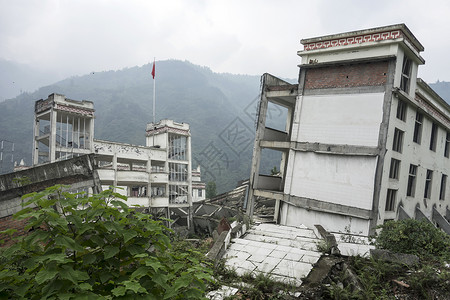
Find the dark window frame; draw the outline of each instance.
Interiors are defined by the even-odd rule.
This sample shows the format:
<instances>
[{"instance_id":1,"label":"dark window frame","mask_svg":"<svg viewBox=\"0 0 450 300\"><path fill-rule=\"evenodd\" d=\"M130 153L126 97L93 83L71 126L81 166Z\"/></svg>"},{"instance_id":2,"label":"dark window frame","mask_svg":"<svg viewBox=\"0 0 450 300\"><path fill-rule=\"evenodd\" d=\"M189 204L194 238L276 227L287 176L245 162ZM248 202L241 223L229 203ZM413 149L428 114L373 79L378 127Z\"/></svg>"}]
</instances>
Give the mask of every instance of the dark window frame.
<instances>
[{"instance_id":1,"label":"dark window frame","mask_svg":"<svg viewBox=\"0 0 450 300\"><path fill-rule=\"evenodd\" d=\"M423 114L418 111L417 110L416 114L414 132L413 137L413 141L418 144L421 144L422 131L423 125Z\"/></svg>"},{"instance_id":2,"label":"dark window frame","mask_svg":"<svg viewBox=\"0 0 450 300\"><path fill-rule=\"evenodd\" d=\"M385 207L385 211L394 211L395 206L396 202L397 190L393 189L387 189L386 202Z\"/></svg>"},{"instance_id":3,"label":"dark window frame","mask_svg":"<svg viewBox=\"0 0 450 300\"><path fill-rule=\"evenodd\" d=\"M397 152L402 153L403 145L403 143L404 131L401 130L397 128L395 128L394 132L394 136L393 141L392 150Z\"/></svg>"},{"instance_id":4,"label":"dark window frame","mask_svg":"<svg viewBox=\"0 0 450 300\"><path fill-rule=\"evenodd\" d=\"M396 118L404 122L406 121L407 109L408 106L406 102L399 99L397 105L397 107Z\"/></svg>"},{"instance_id":5,"label":"dark window frame","mask_svg":"<svg viewBox=\"0 0 450 300\"><path fill-rule=\"evenodd\" d=\"M424 191L424 198L427 199L431 199L432 182L433 172L432 170L427 169L426 174L425 186Z\"/></svg>"},{"instance_id":6,"label":"dark window frame","mask_svg":"<svg viewBox=\"0 0 450 300\"><path fill-rule=\"evenodd\" d=\"M417 176L417 166L412 164L410 164L408 180L407 191L407 196L414 197L415 195L416 184Z\"/></svg>"},{"instance_id":7,"label":"dark window frame","mask_svg":"<svg viewBox=\"0 0 450 300\"><path fill-rule=\"evenodd\" d=\"M391 158L391 162L389 174L389 178L398 180L399 178L400 169L401 165L401 161L397 159L393 158Z\"/></svg>"},{"instance_id":8,"label":"dark window frame","mask_svg":"<svg viewBox=\"0 0 450 300\"><path fill-rule=\"evenodd\" d=\"M437 123L433 122L432 125L430 139L430 144L429 149L432 151L436 152L437 145L438 131L438 127Z\"/></svg>"}]
</instances>

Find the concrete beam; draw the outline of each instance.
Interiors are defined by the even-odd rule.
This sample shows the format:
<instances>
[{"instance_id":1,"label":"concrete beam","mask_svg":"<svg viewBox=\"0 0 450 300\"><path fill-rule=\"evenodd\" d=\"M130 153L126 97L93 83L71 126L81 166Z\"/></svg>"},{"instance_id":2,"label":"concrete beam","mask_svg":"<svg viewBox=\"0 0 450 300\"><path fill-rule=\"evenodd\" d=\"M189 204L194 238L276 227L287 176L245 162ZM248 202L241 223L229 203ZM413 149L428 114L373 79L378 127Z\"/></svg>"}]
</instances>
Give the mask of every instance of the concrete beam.
<instances>
[{"instance_id":1,"label":"concrete beam","mask_svg":"<svg viewBox=\"0 0 450 300\"><path fill-rule=\"evenodd\" d=\"M283 202L303 209L341 215L358 218L367 220L371 218L371 211L369 210L339 204L322 201L314 199L307 198L290 195L285 195Z\"/></svg>"},{"instance_id":2,"label":"concrete beam","mask_svg":"<svg viewBox=\"0 0 450 300\"><path fill-rule=\"evenodd\" d=\"M291 142L291 149L298 151L311 152L328 154L341 155L353 155L372 156L376 156L380 154L380 149L376 147L363 146L347 145L328 144L320 143L295 142L294 142Z\"/></svg>"}]
</instances>

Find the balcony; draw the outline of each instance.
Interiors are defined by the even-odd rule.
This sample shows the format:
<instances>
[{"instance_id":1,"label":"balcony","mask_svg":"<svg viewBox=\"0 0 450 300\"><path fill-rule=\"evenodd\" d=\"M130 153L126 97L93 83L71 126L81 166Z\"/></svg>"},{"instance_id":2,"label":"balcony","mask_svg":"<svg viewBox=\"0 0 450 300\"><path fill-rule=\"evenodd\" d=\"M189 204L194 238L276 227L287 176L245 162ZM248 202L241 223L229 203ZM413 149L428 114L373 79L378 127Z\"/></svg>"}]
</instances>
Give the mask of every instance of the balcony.
<instances>
[{"instance_id":1,"label":"balcony","mask_svg":"<svg viewBox=\"0 0 450 300\"><path fill-rule=\"evenodd\" d=\"M130 207L134 206L132 205L137 205L145 207L148 207L150 202L148 197L128 197L128 199L126 202L126 204Z\"/></svg>"},{"instance_id":2,"label":"balcony","mask_svg":"<svg viewBox=\"0 0 450 300\"><path fill-rule=\"evenodd\" d=\"M169 206L169 202L168 197L164 196L152 196L150 200L150 206L153 207L167 207Z\"/></svg>"},{"instance_id":3,"label":"balcony","mask_svg":"<svg viewBox=\"0 0 450 300\"><path fill-rule=\"evenodd\" d=\"M118 171L117 174L117 181L121 183L127 183L125 182L134 183L148 183L149 179L148 177L148 173L144 172L136 171Z\"/></svg>"},{"instance_id":4,"label":"balcony","mask_svg":"<svg viewBox=\"0 0 450 300\"><path fill-rule=\"evenodd\" d=\"M101 181L103 182L107 181L109 182L113 182L114 180L114 175L115 171L111 169L97 169L98 174Z\"/></svg>"},{"instance_id":5,"label":"balcony","mask_svg":"<svg viewBox=\"0 0 450 300\"><path fill-rule=\"evenodd\" d=\"M167 183L168 181L168 174L166 173L154 173L150 174L151 183Z\"/></svg>"}]
</instances>

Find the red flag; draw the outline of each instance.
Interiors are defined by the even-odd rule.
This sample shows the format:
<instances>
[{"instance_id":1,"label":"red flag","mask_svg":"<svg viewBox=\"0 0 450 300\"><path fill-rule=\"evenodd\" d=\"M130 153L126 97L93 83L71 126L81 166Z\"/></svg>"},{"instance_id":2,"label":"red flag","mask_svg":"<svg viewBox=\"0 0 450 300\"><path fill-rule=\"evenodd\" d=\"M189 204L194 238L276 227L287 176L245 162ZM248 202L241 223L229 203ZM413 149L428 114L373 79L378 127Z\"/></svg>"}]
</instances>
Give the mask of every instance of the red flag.
<instances>
[{"instance_id":1,"label":"red flag","mask_svg":"<svg viewBox=\"0 0 450 300\"><path fill-rule=\"evenodd\" d=\"M154 60L152 71L151 73L153 77L154 80L155 76L155 62Z\"/></svg>"}]
</instances>

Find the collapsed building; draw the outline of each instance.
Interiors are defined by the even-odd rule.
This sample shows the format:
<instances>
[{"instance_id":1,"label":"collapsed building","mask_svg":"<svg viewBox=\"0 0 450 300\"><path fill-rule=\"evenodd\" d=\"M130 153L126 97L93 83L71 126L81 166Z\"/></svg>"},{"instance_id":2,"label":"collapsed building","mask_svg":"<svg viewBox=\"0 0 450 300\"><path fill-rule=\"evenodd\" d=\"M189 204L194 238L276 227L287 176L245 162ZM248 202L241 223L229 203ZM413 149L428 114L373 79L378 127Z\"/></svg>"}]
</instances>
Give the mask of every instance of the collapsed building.
<instances>
[{"instance_id":1,"label":"collapsed building","mask_svg":"<svg viewBox=\"0 0 450 300\"><path fill-rule=\"evenodd\" d=\"M192 220L192 201L205 199L205 184L201 182L200 168L194 169L194 177L192 173L191 148L191 137L189 124L177 122L165 119L155 123L148 123L146 130L146 146L141 146L102 140L94 139L94 102L71 100L60 94L52 94L46 99L36 100L35 107L33 149L33 166L56 162L88 154L95 154L96 171L98 175L102 189L113 188L119 193L128 197L127 204L141 206L153 214L170 218L182 225L190 227ZM196 186L191 186L194 180ZM92 188L85 191L92 192Z\"/></svg>"},{"instance_id":2,"label":"collapsed building","mask_svg":"<svg viewBox=\"0 0 450 300\"><path fill-rule=\"evenodd\" d=\"M420 54L425 48L404 24L395 25L300 40L305 49L297 52L301 59L298 83L292 84L269 74L262 75L262 87L257 116L257 126L250 180L248 215L253 215L254 202L261 198L275 199L274 221L283 225L297 226L303 224L310 228L319 223L330 232L349 232L366 236L373 233L376 227L386 221L407 218L425 218L450 233L450 193L448 176L450 172L450 106L422 80L417 77L419 66L426 63ZM279 177L259 173L261 161L269 150L281 153ZM279 106L287 115L284 128L271 128L267 123L269 106Z\"/></svg>"}]
</instances>

